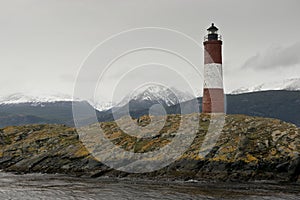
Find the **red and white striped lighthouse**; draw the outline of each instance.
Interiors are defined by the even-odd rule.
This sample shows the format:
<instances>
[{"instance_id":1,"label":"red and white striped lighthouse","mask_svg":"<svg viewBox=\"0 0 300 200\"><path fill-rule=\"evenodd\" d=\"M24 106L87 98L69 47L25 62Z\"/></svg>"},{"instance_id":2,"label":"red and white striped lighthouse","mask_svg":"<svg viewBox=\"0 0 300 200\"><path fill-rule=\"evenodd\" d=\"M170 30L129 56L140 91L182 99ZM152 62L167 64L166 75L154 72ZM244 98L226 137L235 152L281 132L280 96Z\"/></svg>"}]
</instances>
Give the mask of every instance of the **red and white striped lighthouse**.
<instances>
[{"instance_id":1,"label":"red and white striped lighthouse","mask_svg":"<svg viewBox=\"0 0 300 200\"><path fill-rule=\"evenodd\" d=\"M221 36L217 33L218 29L212 22L212 26L207 29L208 33L204 40L204 50L205 48L204 57L204 87L202 103L202 113L224 113L224 96L223 83L222 60L222 43Z\"/></svg>"}]
</instances>

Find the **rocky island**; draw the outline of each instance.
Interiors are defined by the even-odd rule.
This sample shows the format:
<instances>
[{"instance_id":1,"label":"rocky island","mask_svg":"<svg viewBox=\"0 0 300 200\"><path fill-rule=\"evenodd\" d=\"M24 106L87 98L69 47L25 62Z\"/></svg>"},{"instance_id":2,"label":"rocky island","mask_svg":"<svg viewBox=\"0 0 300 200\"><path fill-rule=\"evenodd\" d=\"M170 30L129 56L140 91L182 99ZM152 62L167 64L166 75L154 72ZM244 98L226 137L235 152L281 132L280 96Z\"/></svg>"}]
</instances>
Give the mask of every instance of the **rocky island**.
<instances>
[{"instance_id":1,"label":"rocky island","mask_svg":"<svg viewBox=\"0 0 300 200\"><path fill-rule=\"evenodd\" d=\"M112 177L140 177L152 179L187 180L249 181L262 180L295 182L300 180L300 134L298 126L275 119L255 117L243 115L226 115L221 134L213 148L205 157L199 157L199 148L205 137L210 121L209 115L200 114L199 123L199 128L190 148L175 162L157 171L140 174L127 173L111 169L94 158L79 139L76 129L61 125L52 125L48 124L19 126L10 126L0 130L0 167L2 171L21 173L60 173L78 176L91 177L107 176ZM154 137L145 139L131 136L124 133L115 122L102 122L100 125L108 139L116 145L126 150L141 153L154 150L166 145L178 128L178 124L180 120L180 115L168 115L165 123L159 134ZM136 121L141 126L146 126L149 122L149 117L145 116ZM93 129L96 125L90 125L85 129Z\"/></svg>"}]
</instances>

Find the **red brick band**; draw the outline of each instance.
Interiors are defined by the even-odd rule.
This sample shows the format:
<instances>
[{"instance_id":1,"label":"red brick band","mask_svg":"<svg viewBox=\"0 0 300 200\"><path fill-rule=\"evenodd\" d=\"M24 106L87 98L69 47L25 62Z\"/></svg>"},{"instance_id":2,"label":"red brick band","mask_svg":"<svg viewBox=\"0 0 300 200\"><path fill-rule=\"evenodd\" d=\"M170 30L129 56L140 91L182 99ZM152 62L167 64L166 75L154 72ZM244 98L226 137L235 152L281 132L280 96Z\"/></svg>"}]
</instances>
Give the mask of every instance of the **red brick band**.
<instances>
[{"instance_id":1,"label":"red brick band","mask_svg":"<svg viewBox=\"0 0 300 200\"><path fill-rule=\"evenodd\" d=\"M205 48L204 59L204 64L209 64L213 63L222 64L222 41L218 40L214 40L216 41L206 41L203 43Z\"/></svg>"},{"instance_id":2,"label":"red brick band","mask_svg":"<svg viewBox=\"0 0 300 200\"><path fill-rule=\"evenodd\" d=\"M224 113L224 93L223 89L217 88L204 88L204 90L202 102L202 112L205 113Z\"/></svg>"}]
</instances>

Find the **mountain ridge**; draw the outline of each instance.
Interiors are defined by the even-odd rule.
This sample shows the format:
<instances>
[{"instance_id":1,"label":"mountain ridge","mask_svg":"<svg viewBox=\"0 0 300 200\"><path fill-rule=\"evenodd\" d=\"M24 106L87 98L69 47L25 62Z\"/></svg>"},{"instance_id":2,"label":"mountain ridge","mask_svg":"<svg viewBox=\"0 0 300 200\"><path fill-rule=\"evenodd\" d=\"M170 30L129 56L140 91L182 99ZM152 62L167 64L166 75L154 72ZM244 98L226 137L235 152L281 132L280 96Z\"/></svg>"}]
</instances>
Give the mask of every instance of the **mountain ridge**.
<instances>
[{"instance_id":1,"label":"mountain ridge","mask_svg":"<svg viewBox=\"0 0 300 200\"><path fill-rule=\"evenodd\" d=\"M32 106L38 105L42 105L43 103L58 102L62 102L87 101L96 109L100 111L104 111L112 108L113 107L121 107L127 104L130 100L139 101L156 101L157 103L164 104L167 106L171 106L195 98L192 94L180 90L173 87L169 88L163 87L165 86L156 85L154 86L149 86L141 88L135 91L131 94L126 95L120 102L104 102L92 100L75 99L70 95L55 92L49 93L36 93L32 92L22 93L14 93L4 96L0 96L0 104L11 104L28 103L32 103ZM227 95L241 94L257 92L262 91L281 90L294 91L300 91L300 78L292 78L274 82L264 83L255 86L249 87L243 87L230 91Z\"/></svg>"},{"instance_id":2,"label":"mountain ridge","mask_svg":"<svg viewBox=\"0 0 300 200\"><path fill-rule=\"evenodd\" d=\"M300 78L292 78L290 79L284 79L286 80L272 82L264 83L255 86L249 87L244 87L237 89L236 89L229 93L230 94L242 94L246 93L262 91L277 90L299 91L300 91Z\"/></svg>"}]
</instances>

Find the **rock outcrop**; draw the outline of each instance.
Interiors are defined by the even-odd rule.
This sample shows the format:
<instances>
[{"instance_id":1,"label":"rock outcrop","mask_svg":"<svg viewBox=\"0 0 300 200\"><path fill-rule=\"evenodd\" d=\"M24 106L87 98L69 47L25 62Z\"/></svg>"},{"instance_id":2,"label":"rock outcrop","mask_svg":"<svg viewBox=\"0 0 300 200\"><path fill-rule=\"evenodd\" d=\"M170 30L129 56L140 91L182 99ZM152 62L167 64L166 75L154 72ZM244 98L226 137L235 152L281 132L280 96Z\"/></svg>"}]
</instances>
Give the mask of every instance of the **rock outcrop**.
<instances>
[{"instance_id":1,"label":"rock outcrop","mask_svg":"<svg viewBox=\"0 0 300 200\"><path fill-rule=\"evenodd\" d=\"M64 173L79 176L88 176L93 177L104 176L121 176L144 177L155 179L202 179L232 181L265 180L288 181L299 181L300 167L300 131L296 126L279 120L239 115L227 115L220 135L208 154L201 154L200 147L207 139L207 131L211 122L210 115L200 115L199 120L196 116L192 119L200 121L196 136L188 150L175 162L157 171L141 174L131 174L115 170L108 167L95 159L82 143L75 129L60 125L29 125L16 127L12 126L0 129L0 168L5 171L10 171L22 173L31 173L35 172L48 173ZM105 122L100 125L106 136L116 146L132 152L142 153L159 149L170 142L178 130L182 115L169 115L162 129L156 135L146 138L137 138L124 133L115 122ZM146 127L152 121L147 117L143 117L137 120L137 124L142 127ZM95 124L83 128L81 131L95 129L99 126Z\"/></svg>"}]
</instances>

